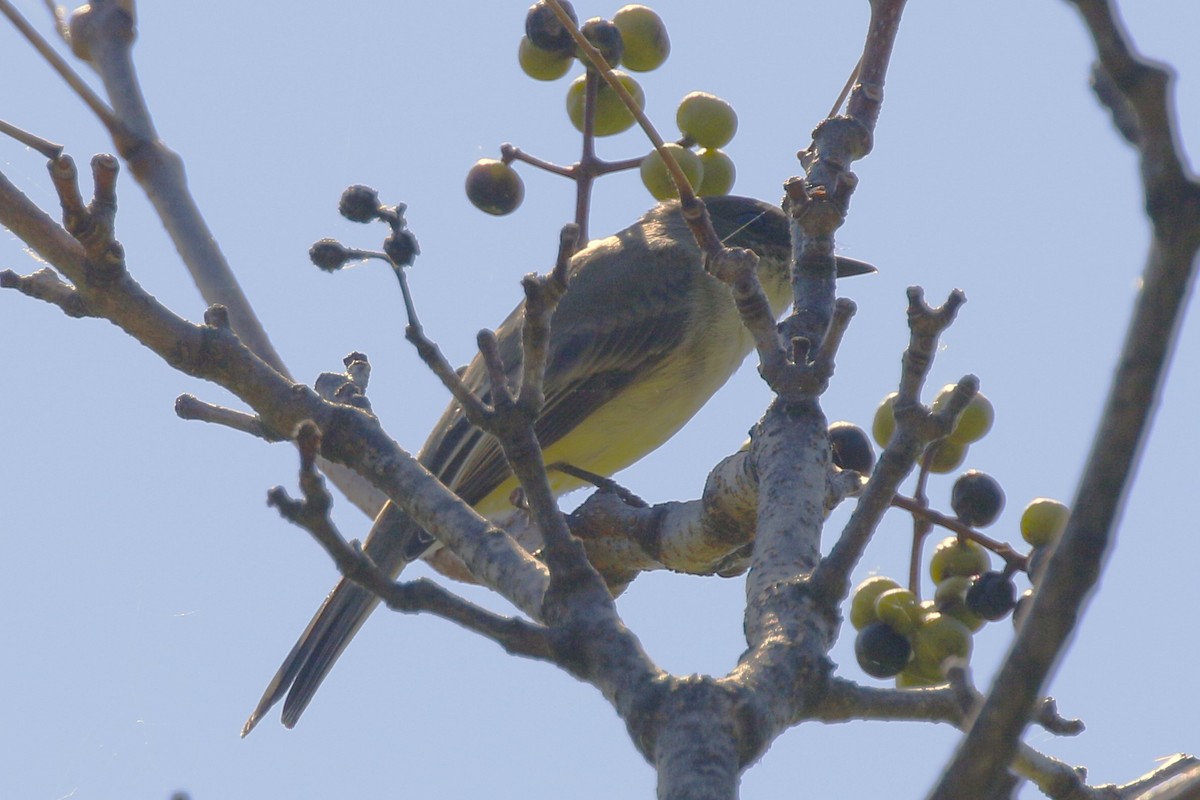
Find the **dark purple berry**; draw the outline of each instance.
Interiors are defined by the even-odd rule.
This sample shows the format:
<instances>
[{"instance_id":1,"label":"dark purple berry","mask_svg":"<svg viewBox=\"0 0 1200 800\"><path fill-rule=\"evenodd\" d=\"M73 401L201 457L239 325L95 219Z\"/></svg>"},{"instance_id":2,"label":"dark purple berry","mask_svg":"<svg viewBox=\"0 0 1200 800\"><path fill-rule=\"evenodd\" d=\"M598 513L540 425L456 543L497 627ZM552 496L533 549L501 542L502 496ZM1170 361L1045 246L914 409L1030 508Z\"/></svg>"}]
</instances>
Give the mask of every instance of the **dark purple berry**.
<instances>
[{"instance_id":1,"label":"dark purple berry","mask_svg":"<svg viewBox=\"0 0 1200 800\"><path fill-rule=\"evenodd\" d=\"M830 425L828 431L834 464L840 468L854 470L864 475L869 475L874 465L875 456L868 437L864 430L849 422L839 421Z\"/></svg>"},{"instance_id":2,"label":"dark purple berry","mask_svg":"<svg viewBox=\"0 0 1200 800\"><path fill-rule=\"evenodd\" d=\"M903 670L911 658L912 649L908 639L883 622L875 622L865 627L858 633L855 643L855 652L859 665L868 675L878 678L886 678L894 676Z\"/></svg>"},{"instance_id":3,"label":"dark purple berry","mask_svg":"<svg viewBox=\"0 0 1200 800\"><path fill-rule=\"evenodd\" d=\"M550 7L542 1L529 8L525 23L526 34L534 45L542 50L554 53L570 54L574 52L574 40ZM561 5L571 19L577 23L578 19L570 3L563 1Z\"/></svg>"},{"instance_id":4,"label":"dark purple berry","mask_svg":"<svg viewBox=\"0 0 1200 800\"><path fill-rule=\"evenodd\" d=\"M1049 558L1049 547L1034 547L1028 556L1027 567L1027 573L1031 583L1035 584L1039 582Z\"/></svg>"},{"instance_id":5,"label":"dark purple berry","mask_svg":"<svg viewBox=\"0 0 1200 800\"><path fill-rule=\"evenodd\" d=\"M523 200L524 192L523 182L516 171L511 165L495 159L481 159L469 170L465 184L466 193L470 202L481 210L497 216L509 214L518 208Z\"/></svg>"},{"instance_id":6,"label":"dark purple berry","mask_svg":"<svg viewBox=\"0 0 1200 800\"><path fill-rule=\"evenodd\" d=\"M979 575L967 591L965 600L968 609L980 617L993 621L1003 618L1015 607L1016 589L1010 577L1000 572L989 571Z\"/></svg>"},{"instance_id":7,"label":"dark purple berry","mask_svg":"<svg viewBox=\"0 0 1200 800\"><path fill-rule=\"evenodd\" d=\"M965 524L972 527L984 527L995 521L1004 506L1005 496L999 482L985 473L975 470L969 470L957 479L952 489L951 506L958 518Z\"/></svg>"},{"instance_id":8,"label":"dark purple berry","mask_svg":"<svg viewBox=\"0 0 1200 800\"><path fill-rule=\"evenodd\" d=\"M609 67L614 67L618 65L623 55L624 46L620 31L614 23L602 18L597 17L585 21L580 28L581 32L587 39L601 54Z\"/></svg>"}]
</instances>

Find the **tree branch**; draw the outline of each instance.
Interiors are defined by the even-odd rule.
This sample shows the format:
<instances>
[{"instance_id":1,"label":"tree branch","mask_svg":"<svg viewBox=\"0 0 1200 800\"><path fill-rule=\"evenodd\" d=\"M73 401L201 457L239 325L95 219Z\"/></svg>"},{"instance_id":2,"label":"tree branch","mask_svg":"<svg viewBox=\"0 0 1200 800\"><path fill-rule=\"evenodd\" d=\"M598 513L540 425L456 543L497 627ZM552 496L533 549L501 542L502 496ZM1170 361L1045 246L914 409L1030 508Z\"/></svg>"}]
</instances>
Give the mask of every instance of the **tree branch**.
<instances>
[{"instance_id":1,"label":"tree branch","mask_svg":"<svg viewBox=\"0 0 1200 800\"><path fill-rule=\"evenodd\" d=\"M227 307L234 330L251 349L286 377L289 372L253 310L189 190L183 160L159 137L142 93L132 54L137 29L128 4L115 0L96 0L74 11L69 22L71 49L94 68L103 82L112 106L106 105L36 31L23 20L7 0L0 0L0 7L58 74L68 83L110 133L115 146L154 207L206 303ZM373 517L384 502L382 495L353 472L334 464L325 464L329 476L361 510Z\"/></svg>"},{"instance_id":2,"label":"tree branch","mask_svg":"<svg viewBox=\"0 0 1200 800\"><path fill-rule=\"evenodd\" d=\"M216 305L207 311L205 326L194 325L177 316L146 292L125 270L123 261L96 266L85 254L85 249L0 176L0 222L14 230L71 282L88 314L108 319L179 371L224 386L256 411L264 425L275 431L294 431L303 420L314 420L324 433L321 455L356 471L405 510L462 558L476 578L537 619L546 587L545 568L433 478L428 471L386 435L373 416L353 406L326 401L307 388L293 383L249 350L232 331L224 308ZM10 275L4 284L20 283L20 279Z\"/></svg>"},{"instance_id":3,"label":"tree branch","mask_svg":"<svg viewBox=\"0 0 1200 800\"><path fill-rule=\"evenodd\" d=\"M517 619L499 615L475 605L426 579L402 583L393 581L372 562L357 542L347 543L337 530L329 516L332 500L314 463L320 444L321 434L315 423L303 422L296 436L301 456L300 485L304 495L304 501L292 500L281 486L268 492L268 504L278 509L282 516L310 533L333 559L342 574L375 594L392 610L408 613L428 612L451 621L470 631L496 642L508 653L546 661L555 661L546 628Z\"/></svg>"},{"instance_id":4,"label":"tree branch","mask_svg":"<svg viewBox=\"0 0 1200 800\"><path fill-rule=\"evenodd\" d=\"M1169 96L1169 71L1136 55L1110 4L1101 0L1073 0L1096 42L1101 73L1110 76L1121 100L1115 111L1120 119L1131 111L1136 122L1125 131L1135 136L1153 237L1139 292L1101 420L1072 505L1072 515L1049 560L1030 609L976 719L933 792L935 800L979 795L996 781L1011 760L1040 693L1079 619L1085 602L1097 582L1112 538L1178 333L1183 306L1190 293L1200 241L1200 186L1185 172L1175 146L1177 139Z\"/></svg>"}]
</instances>

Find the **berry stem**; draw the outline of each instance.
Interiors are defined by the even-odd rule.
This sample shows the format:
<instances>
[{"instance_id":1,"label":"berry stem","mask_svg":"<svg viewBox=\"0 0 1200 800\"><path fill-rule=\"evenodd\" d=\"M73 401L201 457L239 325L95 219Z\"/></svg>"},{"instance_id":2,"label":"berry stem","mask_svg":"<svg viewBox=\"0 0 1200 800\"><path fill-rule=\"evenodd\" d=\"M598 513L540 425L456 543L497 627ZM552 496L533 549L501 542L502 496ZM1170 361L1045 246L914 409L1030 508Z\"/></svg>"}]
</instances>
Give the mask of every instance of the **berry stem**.
<instances>
[{"instance_id":1,"label":"berry stem","mask_svg":"<svg viewBox=\"0 0 1200 800\"><path fill-rule=\"evenodd\" d=\"M945 515L932 509L916 498L911 498L896 494L892 501L893 506L910 512L915 519L920 518L930 529L935 525L948 529L960 537L976 542L1005 560L1007 570L1009 566L1024 571L1027 567L1027 556L1020 553L1009 544L992 538L964 524L956 518ZM919 561L919 548L914 545L914 562Z\"/></svg>"}]
</instances>

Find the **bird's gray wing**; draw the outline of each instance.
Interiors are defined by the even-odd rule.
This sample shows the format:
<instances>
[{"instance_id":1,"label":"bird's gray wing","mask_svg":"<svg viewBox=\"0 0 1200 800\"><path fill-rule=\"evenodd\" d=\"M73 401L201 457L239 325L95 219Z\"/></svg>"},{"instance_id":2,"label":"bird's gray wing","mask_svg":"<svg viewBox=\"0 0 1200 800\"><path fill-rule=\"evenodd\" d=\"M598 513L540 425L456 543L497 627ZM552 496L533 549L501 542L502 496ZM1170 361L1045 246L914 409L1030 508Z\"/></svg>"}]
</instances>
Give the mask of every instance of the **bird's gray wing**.
<instances>
[{"instance_id":1,"label":"bird's gray wing","mask_svg":"<svg viewBox=\"0 0 1200 800\"><path fill-rule=\"evenodd\" d=\"M552 446L596 410L649 372L682 342L689 306L678 301L696 280L712 280L702 273L697 250L676 246L668 253L658 251L654 273L648 277L643 264L621 264L615 254L587 262L575 272L552 320L548 359L544 381L545 405L534 427L543 448ZM471 425L456 402L448 408L423 449L422 461L430 470L468 502L475 503L487 496L511 474L497 441ZM518 308L496 332L510 380L516 381L521 365L521 314ZM584 312L578 305L626 280L637 280L640 291L622 293L622 303L602 315ZM465 382L488 402L492 401L482 360L477 356L462 374ZM627 231L617 236L635 235Z\"/></svg>"},{"instance_id":2,"label":"bird's gray wing","mask_svg":"<svg viewBox=\"0 0 1200 800\"><path fill-rule=\"evenodd\" d=\"M545 382L546 403L535 429L544 448L559 440L590 414L663 360L681 342L687 311L678 298L686 293L689 282L702 277L698 254L686 248L658 255L658 268L650 278L638 276L643 291L632 293L608 313L596 316L578 307L599 288L620 286L645 265L627 263L611 254L599 259L579 259L569 281L576 286L564 295L552 322ZM244 737L286 693L282 721L288 728L295 724L341 653L378 602L376 597L343 577L327 597L275 675L243 729ZM450 404L419 456L426 467L472 505L496 489L511 473L496 440L469 424L457 403ZM363 547L380 568L395 578L406 564L419 557L433 540L390 502L378 516ZM520 371L522 310L519 306L497 330L498 343L510 377L515 380ZM478 355L462 373L465 383L490 403L485 367Z\"/></svg>"}]
</instances>

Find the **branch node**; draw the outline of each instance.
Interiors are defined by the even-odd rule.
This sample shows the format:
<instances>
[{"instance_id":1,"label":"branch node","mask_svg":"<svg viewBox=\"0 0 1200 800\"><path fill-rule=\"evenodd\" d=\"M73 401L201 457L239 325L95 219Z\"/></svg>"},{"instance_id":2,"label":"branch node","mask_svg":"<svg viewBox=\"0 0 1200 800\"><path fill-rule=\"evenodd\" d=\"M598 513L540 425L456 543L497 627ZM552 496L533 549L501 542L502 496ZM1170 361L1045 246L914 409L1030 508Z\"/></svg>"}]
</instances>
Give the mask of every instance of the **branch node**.
<instances>
[{"instance_id":1,"label":"branch node","mask_svg":"<svg viewBox=\"0 0 1200 800\"><path fill-rule=\"evenodd\" d=\"M231 331L231 327L228 310L223 304L215 304L208 307L205 312L203 318L205 324L215 329L228 332Z\"/></svg>"}]
</instances>

